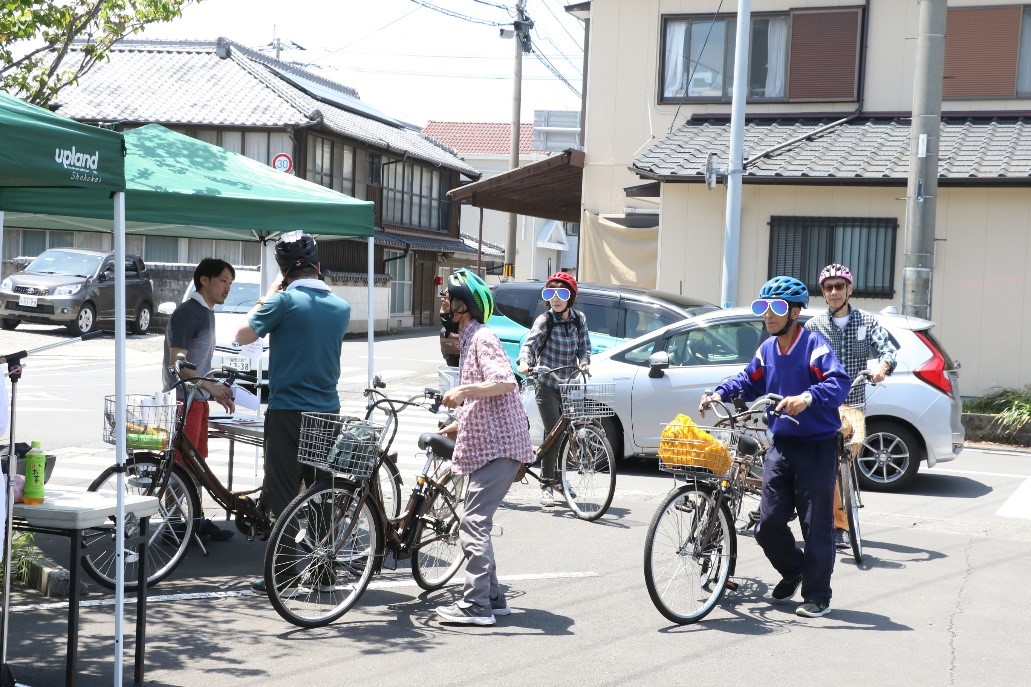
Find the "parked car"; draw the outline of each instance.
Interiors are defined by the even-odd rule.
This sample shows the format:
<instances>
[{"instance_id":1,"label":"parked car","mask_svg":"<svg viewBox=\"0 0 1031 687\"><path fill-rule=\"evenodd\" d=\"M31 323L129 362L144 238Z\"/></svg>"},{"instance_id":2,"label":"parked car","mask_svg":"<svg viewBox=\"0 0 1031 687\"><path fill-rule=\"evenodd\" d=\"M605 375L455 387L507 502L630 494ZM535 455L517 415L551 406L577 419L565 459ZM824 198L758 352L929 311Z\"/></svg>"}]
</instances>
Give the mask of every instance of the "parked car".
<instances>
[{"instance_id":1,"label":"parked car","mask_svg":"<svg viewBox=\"0 0 1031 687\"><path fill-rule=\"evenodd\" d=\"M669 422L678 412L689 415L700 424L706 423L696 413L703 391L715 388L724 379L739 372L751 360L760 342L768 337L761 319L744 307L711 312L656 331L593 358L591 382L615 384L614 417L606 420L607 434L617 456L656 455L663 423ZM883 312L875 314L899 348L897 369L884 383L867 389L867 438L859 463L859 478L863 489L894 491L905 489L915 478L921 461L929 467L957 458L963 447L964 434L958 385L958 367L931 333L930 321ZM804 322L819 312L806 309L800 318Z\"/></svg>"},{"instance_id":2,"label":"parked car","mask_svg":"<svg viewBox=\"0 0 1031 687\"><path fill-rule=\"evenodd\" d=\"M22 322L65 325L77 335L87 334L103 323L113 325L115 314L115 279L114 254L73 248L52 248L40 254L24 270L0 281L0 327L11 331ZM143 258L129 254L125 259L126 316L131 332L145 335L150 329L153 310L153 285Z\"/></svg>"},{"instance_id":3,"label":"parked car","mask_svg":"<svg viewBox=\"0 0 1031 687\"><path fill-rule=\"evenodd\" d=\"M259 358L244 355L239 344L235 340L235 336L240 327L247 322L247 313L252 309L263 293L260 282L260 273L256 271L238 269L231 290L224 303L215 306L216 347L212 360L212 368L216 369L227 366L246 372L256 372L259 365ZM262 353L260 360L261 373L263 382L268 382L269 350L268 337L262 338ZM184 302L190 298L195 291L192 280L183 297ZM167 308L163 304L162 311Z\"/></svg>"},{"instance_id":4,"label":"parked car","mask_svg":"<svg viewBox=\"0 0 1031 687\"><path fill-rule=\"evenodd\" d=\"M664 326L703 313L720 309L715 305L701 300L664 292L623 287L580 284L574 308L585 314L591 338L592 354L600 352ZM514 369L521 345L534 321L549 306L540 298L544 282L538 281L500 283L492 287L495 303L495 312L488 324L497 333ZM457 349L441 331L441 351L449 365L457 365Z\"/></svg>"}]
</instances>

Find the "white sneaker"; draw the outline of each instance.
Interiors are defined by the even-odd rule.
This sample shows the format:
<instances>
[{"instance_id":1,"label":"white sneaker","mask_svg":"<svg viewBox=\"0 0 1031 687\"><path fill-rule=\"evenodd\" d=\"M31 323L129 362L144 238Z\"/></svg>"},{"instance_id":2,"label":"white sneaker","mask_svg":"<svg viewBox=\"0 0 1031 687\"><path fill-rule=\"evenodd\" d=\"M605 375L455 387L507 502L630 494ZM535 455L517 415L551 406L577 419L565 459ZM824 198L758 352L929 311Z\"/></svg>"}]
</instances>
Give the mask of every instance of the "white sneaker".
<instances>
[{"instance_id":1,"label":"white sneaker","mask_svg":"<svg viewBox=\"0 0 1031 687\"><path fill-rule=\"evenodd\" d=\"M490 597L490 604L491 610L494 616L506 616L511 614L511 608L509 605L505 596L502 594L497 597Z\"/></svg>"},{"instance_id":2,"label":"white sneaker","mask_svg":"<svg viewBox=\"0 0 1031 687\"><path fill-rule=\"evenodd\" d=\"M542 489L540 499L539 501L542 506L547 507L555 506L555 499L553 490L550 486Z\"/></svg>"}]
</instances>

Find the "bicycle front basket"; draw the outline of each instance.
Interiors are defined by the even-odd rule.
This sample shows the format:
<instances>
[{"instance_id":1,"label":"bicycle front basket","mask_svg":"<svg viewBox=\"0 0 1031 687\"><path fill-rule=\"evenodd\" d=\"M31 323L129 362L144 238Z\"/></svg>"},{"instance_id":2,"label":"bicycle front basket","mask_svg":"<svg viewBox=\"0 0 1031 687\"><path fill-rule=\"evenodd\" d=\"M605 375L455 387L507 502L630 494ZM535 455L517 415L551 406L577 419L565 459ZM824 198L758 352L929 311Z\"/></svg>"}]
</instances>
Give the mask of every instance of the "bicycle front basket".
<instances>
[{"instance_id":1,"label":"bicycle front basket","mask_svg":"<svg viewBox=\"0 0 1031 687\"><path fill-rule=\"evenodd\" d=\"M582 383L572 382L559 385L563 416L570 420L610 417L615 414L612 404L615 397L615 383Z\"/></svg>"},{"instance_id":2,"label":"bicycle front basket","mask_svg":"<svg viewBox=\"0 0 1031 687\"><path fill-rule=\"evenodd\" d=\"M357 481L367 480L373 472L379 450L379 440L383 429L382 425L354 418L322 413L303 413L298 456L298 461L323 470L350 476Z\"/></svg>"},{"instance_id":3,"label":"bicycle front basket","mask_svg":"<svg viewBox=\"0 0 1031 687\"><path fill-rule=\"evenodd\" d=\"M705 427L692 424L670 423L663 428L658 452L660 469L670 472L707 472L717 476L722 476L730 469L733 459L729 447L735 439L735 432L727 428Z\"/></svg>"}]
</instances>

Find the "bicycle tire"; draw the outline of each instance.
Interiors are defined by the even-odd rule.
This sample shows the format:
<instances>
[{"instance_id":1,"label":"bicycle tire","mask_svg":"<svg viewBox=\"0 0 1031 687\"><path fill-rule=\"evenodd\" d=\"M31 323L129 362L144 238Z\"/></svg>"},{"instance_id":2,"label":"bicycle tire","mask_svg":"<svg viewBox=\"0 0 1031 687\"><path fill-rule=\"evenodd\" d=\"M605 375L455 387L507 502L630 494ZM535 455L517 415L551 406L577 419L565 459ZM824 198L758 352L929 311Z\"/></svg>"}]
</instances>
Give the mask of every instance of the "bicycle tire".
<instances>
[{"instance_id":1,"label":"bicycle tire","mask_svg":"<svg viewBox=\"0 0 1031 687\"><path fill-rule=\"evenodd\" d=\"M598 423L593 422L573 427L561 451L560 474L563 494L567 504L578 518L589 521L597 520L605 513L611 504L615 492L616 474L615 458L605 432Z\"/></svg>"},{"instance_id":2,"label":"bicycle tire","mask_svg":"<svg viewBox=\"0 0 1031 687\"><path fill-rule=\"evenodd\" d=\"M383 510L389 520L399 517L403 507L401 494L402 482L400 472L395 463L385 456L382 456L376 471L376 477L378 482Z\"/></svg>"},{"instance_id":3,"label":"bicycle tire","mask_svg":"<svg viewBox=\"0 0 1031 687\"><path fill-rule=\"evenodd\" d=\"M461 567L465 559L459 538L460 517L458 510L457 494L451 489L453 485L457 488L456 480L450 475L440 484L445 491L436 491L424 501L414 535L413 555L411 561L412 574L419 587L427 591L434 591L446 585Z\"/></svg>"},{"instance_id":4,"label":"bicycle tire","mask_svg":"<svg viewBox=\"0 0 1031 687\"><path fill-rule=\"evenodd\" d=\"M858 487L852 462L847 459L839 464L839 474L841 489L841 499L842 507L845 511L849 534L852 553L857 564L862 563L863 553L859 514L859 502L857 492Z\"/></svg>"},{"instance_id":5,"label":"bicycle tire","mask_svg":"<svg viewBox=\"0 0 1031 687\"><path fill-rule=\"evenodd\" d=\"M194 535L200 515L200 499L192 479L182 466L173 465L167 484L159 498L159 512L149 519L148 535L146 583L148 587L162 580L174 571L181 562ZM99 584L109 589L115 589L116 558L114 517L107 525L86 532L83 537L81 560L86 573ZM154 496L158 485L156 479L164 459L156 454L136 454L126 460L126 491L130 494ZM138 559L135 549L126 549L124 568L124 589L136 590L138 586ZM114 492L117 486L117 466L110 466L87 487L90 492L106 491ZM139 526L136 517L127 516L125 526L126 540L138 536Z\"/></svg>"},{"instance_id":6,"label":"bicycle tire","mask_svg":"<svg viewBox=\"0 0 1031 687\"><path fill-rule=\"evenodd\" d=\"M715 489L703 484L689 484L671 492L662 503L653 517L648 529L644 553L644 575L649 595L656 608L668 620L681 625L694 623L704 618L722 599L736 559L736 536L731 515L725 503L718 503Z\"/></svg>"},{"instance_id":7,"label":"bicycle tire","mask_svg":"<svg viewBox=\"0 0 1031 687\"><path fill-rule=\"evenodd\" d=\"M333 622L353 607L369 585L382 544L382 525L378 513L366 499L357 513L355 508L361 494L354 484L325 481L318 482L294 499L276 521L265 553L264 578L269 599L279 615L292 624L307 628L321 627Z\"/></svg>"}]
</instances>

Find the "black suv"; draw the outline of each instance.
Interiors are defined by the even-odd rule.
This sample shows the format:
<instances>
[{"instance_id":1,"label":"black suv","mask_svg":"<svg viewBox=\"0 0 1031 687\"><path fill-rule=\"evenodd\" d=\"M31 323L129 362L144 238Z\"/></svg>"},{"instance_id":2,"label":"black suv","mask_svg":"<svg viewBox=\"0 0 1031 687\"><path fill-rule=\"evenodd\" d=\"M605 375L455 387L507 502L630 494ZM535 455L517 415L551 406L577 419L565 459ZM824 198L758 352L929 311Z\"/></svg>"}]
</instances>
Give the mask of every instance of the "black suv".
<instances>
[{"instance_id":1,"label":"black suv","mask_svg":"<svg viewBox=\"0 0 1031 687\"><path fill-rule=\"evenodd\" d=\"M591 338L593 352L605 350L626 340L636 338L661 327L700 314L720 309L716 305L697 299L655 290L646 290L629 287L580 284L574 308L585 314ZM515 362L522 341L536 317L549 307L540 297L544 282L538 281L500 283L492 287L495 303L495 312L488 324L498 335L511 361ZM442 330L441 335L441 351L448 365L458 365L457 337L446 337Z\"/></svg>"},{"instance_id":2,"label":"black suv","mask_svg":"<svg viewBox=\"0 0 1031 687\"><path fill-rule=\"evenodd\" d=\"M113 323L115 314L115 269L113 253L70 248L52 248L40 254L21 272L12 275L0 282L0 327L10 331L22 322L65 325L75 334L85 334L94 330L100 322ZM137 334L147 334L151 324L153 309L153 285L143 259L134 255L126 255L125 263L126 316L132 331Z\"/></svg>"}]
</instances>

